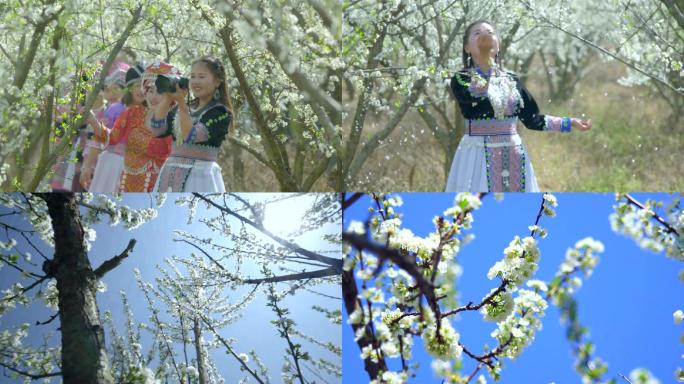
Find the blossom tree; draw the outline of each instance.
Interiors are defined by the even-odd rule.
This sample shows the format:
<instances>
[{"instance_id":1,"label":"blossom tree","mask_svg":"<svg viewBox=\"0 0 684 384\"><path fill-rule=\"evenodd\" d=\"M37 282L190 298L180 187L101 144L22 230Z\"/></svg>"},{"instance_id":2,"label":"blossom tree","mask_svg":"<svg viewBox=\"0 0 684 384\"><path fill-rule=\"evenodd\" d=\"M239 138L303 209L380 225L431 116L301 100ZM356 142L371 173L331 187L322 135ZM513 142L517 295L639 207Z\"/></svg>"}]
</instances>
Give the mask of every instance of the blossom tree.
<instances>
[{"instance_id":1,"label":"blossom tree","mask_svg":"<svg viewBox=\"0 0 684 384\"><path fill-rule=\"evenodd\" d=\"M243 382L333 382L341 377L339 334L342 312L335 307L340 299L331 287L339 286L341 238L341 207L338 194L303 195L199 194L175 195L175 203L163 209L187 214L189 224L198 221L184 231L168 229L178 245L173 254L161 254L154 274L128 266L131 285L121 292L123 323L112 307L99 308L96 295L106 289L102 277L135 254L137 242L133 238L122 253L93 268L87 254L96 237L93 225L108 217L111 224L133 229L154 217L168 195L150 195L150 209L133 209L116 201L123 196L52 194L1 196L0 224L5 233L0 254L0 268L19 281L1 293L0 317L16 307L45 304L57 312L47 320L0 330L0 365L8 376L28 381L61 377L65 383L115 383L148 384L171 382L194 384L223 383L234 379ZM256 303L264 306L258 318L249 321L255 324L263 320L260 335L238 334L232 329ZM45 341L42 347L29 346L24 339L55 320L62 340L57 345L50 332L43 332ZM274 345L283 347L281 378L273 378ZM301 226L282 221L293 217L292 206L301 207ZM46 258L41 268L33 261L28 249ZM251 340L270 336L275 340L266 347ZM231 364L238 373L226 377L225 369ZM56 256L50 259L44 249L54 247ZM317 299L312 303L302 301L304 297ZM199 203L207 209L197 212Z\"/></svg>"},{"instance_id":2,"label":"blossom tree","mask_svg":"<svg viewBox=\"0 0 684 384\"><path fill-rule=\"evenodd\" d=\"M504 360L518 358L531 343L542 326L542 319L550 303L559 308L575 360L575 368L584 383L617 383L618 378L605 379L608 367L595 353L595 347L589 338L589 331L580 321L578 305L574 295L596 267L605 246L592 238L581 239L568 249L554 277L549 281L534 279L541 257L538 245L549 233L543 226L543 219L554 217L558 202L553 195L543 193L539 207L528 228L530 232L526 237L515 236L503 252L503 258L492 265L486 278L498 281L483 298L459 303L458 297L468 293L457 291L458 280L462 273L458 260L459 251L473 238L469 233L476 211L482 204L481 195L457 194L453 205L433 219L434 231L424 237L416 235L403 225L401 212L402 200L398 195L373 193L370 197L369 217L365 222L353 220L345 221L344 244L343 300L355 341L359 347L365 369L372 383L403 383L415 376L419 365L414 361L417 339L421 339L422 348L432 357L431 368L434 374L446 383L485 382L484 369L496 382L505 376ZM460 333L457 329L456 315L479 312L483 320L497 324L491 334L495 347L484 346L483 353L462 342ZM634 382L649 382L651 374L644 370L636 370L629 374ZM361 194L349 194L342 205L348 207L360 200ZM471 360L474 365L473 371L463 372L463 360ZM676 320L682 316L675 313Z\"/></svg>"},{"instance_id":3,"label":"blossom tree","mask_svg":"<svg viewBox=\"0 0 684 384\"><path fill-rule=\"evenodd\" d=\"M47 1L43 2L17 2L7 3L0 7L3 36L0 42L3 59L0 63L0 72L5 78L12 79L9 86L3 88L0 94L0 127L0 140L3 144L0 154L3 166L0 175L0 184L3 190L9 189L35 191L57 158L68 151L71 140L77 133L77 128L83 125L87 117L85 111L90 110L104 82L106 74L126 42L150 8L149 4L120 4L114 17L125 22L115 23L101 24L101 38L82 39L98 16L104 14L104 9L92 2L65 1ZM64 106L65 113L60 118L63 122L64 131L58 134L53 123L58 105ZM96 62L103 61L98 76ZM26 33L27 29L31 31L29 42ZM96 81L83 81L95 77Z\"/></svg>"},{"instance_id":4,"label":"blossom tree","mask_svg":"<svg viewBox=\"0 0 684 384\"><path fill-rule=\"evenodd\" d=\"M213 217L200 219L201 223L222 237L204 238L185 231L177 231L175 241L187 244L199 252L188 258L174 257L174 261L189 270L198 271L202 276L191 279L196 287L176 288L188 302L183 305L195 305L197 295L188 295L192 289L234 291L246 288L248 293L245 298L237 300L235 306L245 306L261 288L266 299L266 305L273 311L275 318L272 322L286 346L281 377L284 382L308 382L312 377L341 377L341 366L335 361L341 357L341 349L335 340L324 341L310 336L306 330L298 328L285 300L296 300L297 293L305 291L321 295L315 288L322 284L338 284L343 261L333 255L339 255L341 239L337 229L341 226L341 207L338 194L318 194L313 196L296 194L277 195L266 199L256 199L247 194L232 194L224 195L195 193L178 199L177 203L187 205L190 211L190 220L194 220L197 204L203 204L214 213ZM247 354L236 351L230 340L222 339L218 331L231 322L233 309L228 309L218 322L205 314L218 311L216 307L217 300L210 300L207 305L214 309L194 310L196 317L217 340L218 347L224 347L247 375L258 382L268 382L269 379L260 362L258 350L253 350L248 353L255 362L248 364ZM276 224L269 217L269 207L276 204L292 204L299 199L310 200L299 226L284 231L268 228ZM341 323L341 313L337 309L312 305L312 316L324 316L332 330ZM296 240L320 235L320 250L303 247ZM313 348L322 349L328 357L314 358ZM165 283L181 284L178 279L166 279ZM328 232L320 234L321 228L329 228Z\"/></svg>"},{"instance_id":5,"label":"blossom tree","mask_svg":"<svg viewBox=\"0 0 684 384\"><path fill-rule=\"evenodd\" d=\"M234 142L273 172L281 191L308 191L335 162L340 145L341 104L340 100L342 59L338 46L341 30L340 3L335 1L286 2L250 1L211 2L191 1L192 8L211 29L224 48L223 55L230 64L246 118L240 119L241 127Z\"/></svg>"},{"instance_id":6,"label":"blossom tree","mask_svg":"<svg viewBox=\"0 0 684 384\"><path fill-rule=\"evenodd\" d=\"M16 194L1 196L2 212L0 225L4 230L6 239L2 243L1 265L20 271L21 280L31 280L29 285L19 281L6 290L0 302L0 316L20 305L28 305L34 300L42 300L51 308L57 311L49 320L36 325L45 324L60 318L61 347L47 347L40 349L22 346L22 339L27 336L29 324L25 324L15 331L3 330L0 348L3 352L0 364L11 371L14 375L34 379L56 376L61 376L65 383L113 383L104 341L104 333L96 298L97 291L102 288L101 279L125 260L134 249L137 240L131 239L121 253L109 259L96 268L92 268L88 255L90 244L97 237L92 225L107 217L111 225L121 225L130 229L143 224L157 216L154 208L134 210L105 196L54 194L22 195ZM29 251L20 249L15 237L24 239L27 247L39 253L43 260L42 267L38 271ZM54 255L47 255L41 251L41 241L49 245L54 251ZM38 292L30 296L37 288Z\"/></svg>"}]
</instances>

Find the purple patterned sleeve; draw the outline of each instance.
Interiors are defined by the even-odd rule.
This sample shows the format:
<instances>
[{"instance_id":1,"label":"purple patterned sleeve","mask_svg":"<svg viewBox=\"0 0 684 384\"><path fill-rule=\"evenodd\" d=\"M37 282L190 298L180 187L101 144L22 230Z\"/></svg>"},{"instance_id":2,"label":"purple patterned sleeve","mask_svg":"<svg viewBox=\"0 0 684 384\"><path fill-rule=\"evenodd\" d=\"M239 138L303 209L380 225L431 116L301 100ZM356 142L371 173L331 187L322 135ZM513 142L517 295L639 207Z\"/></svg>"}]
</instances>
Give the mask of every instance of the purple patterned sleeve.
<instances>
[{"instance_id":1,"label":"purple patterned sleeve","mask_svg":"<svg viewBox=\"0 0 684 384\"><path fill-rule=\"evenodd\" d=\"M106 127L110 129L113 128L115 122L118 117L126 108L124 104L119 102L120 103L115 103L108 107L104 113L105 117L105 122Z\"/></svg>"},{"instance_id":2,"label":"purple patterned sleeve","mask_svg":"<svg viewBox=\"0 0 684 384\"><path fill-rule=\"evenodd\" d=\"M571 119L567 117L560 117L545 115L545 124L544 131L550 131L567 133L571 131Z\"/></svg>"}]
</instances>

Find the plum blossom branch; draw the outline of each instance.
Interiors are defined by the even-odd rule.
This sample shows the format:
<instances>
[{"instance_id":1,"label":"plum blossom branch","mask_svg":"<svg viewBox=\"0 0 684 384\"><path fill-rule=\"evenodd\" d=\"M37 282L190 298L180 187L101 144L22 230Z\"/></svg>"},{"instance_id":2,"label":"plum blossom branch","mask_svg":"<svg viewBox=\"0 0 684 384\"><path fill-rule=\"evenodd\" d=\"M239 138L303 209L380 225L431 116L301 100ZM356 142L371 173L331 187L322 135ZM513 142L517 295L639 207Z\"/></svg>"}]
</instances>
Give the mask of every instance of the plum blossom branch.
<instances>
[{"instance_id":1,"label":"plum blossom branch","mask_svg":"<svg viewBox=\"0 0 684 384\"><path fill-rule=\"evenodd\" d=\"M669 223L664 219L654 212L652 214L653 219L654 219L666 228L669 233L677 235L677 230ZM624 196L627 201L631 204L637 207L642 210L646 210L651 211L650 209L645 206L640 202L633 197L629 193L625 193Z\"/></svg>"},{"instance_id":2,"label":"plum blossom branch","mask_svg":"<svg viewBox=\"0 0 684 384\"><path fill-rule=\"evenodd\" d=\"M219 210L228 214L253 227L278 243L290 249L294 252L298 253L310 259L318 261L331 266L337 269L340 273L342 269L342 261L338 259L324 256L301 247L295 243L283 239L264 228L263 225L247 218L234 211L226 206L222 206L202 194L197 193L193 193L193 195Z\"/></svg>"}]
</instances>

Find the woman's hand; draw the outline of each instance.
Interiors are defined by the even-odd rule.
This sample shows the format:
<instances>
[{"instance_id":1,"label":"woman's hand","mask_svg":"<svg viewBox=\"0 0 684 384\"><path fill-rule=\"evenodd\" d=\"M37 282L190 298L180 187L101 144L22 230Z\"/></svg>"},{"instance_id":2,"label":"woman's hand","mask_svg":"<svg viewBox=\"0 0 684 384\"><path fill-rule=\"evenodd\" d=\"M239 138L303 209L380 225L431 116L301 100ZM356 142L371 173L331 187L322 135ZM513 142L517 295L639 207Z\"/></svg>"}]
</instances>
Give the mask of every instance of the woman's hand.
<instances>
[{"instance_id":1,"label":"woman's hand","mask_svg":"<svg viewBox=\"0 0 684 384\"><path fill-rule=\"evenodd\" d=\"M583 120L576 118L572 118L571 121L571 126L575 129L577 129L581 131L586 131L591 129L592 127L592 123L591 119L587 120Z\"/></svg>"},{"instance_id":2,"label":"woman's hand","mask_svg":"<svg viewBox=\"0 0 684 384\"><path fill-rule=\"evenodd\" d=\"M93 168L90 166L84 166L81 170L81 172L79 178L80 183L84 188L88 189L92 180L93 172Z\"/></svg>"},{"instance_id":3,"label":"woman's hand","mask_svg":"<svg viewBox=\"0 0 684 384\"><path fill-rule=\"evenodd\" d=\"M105 132L104 131L105 129L103 124L102 123L96 116L92 111L89 111L89 115L87 120L86 122L92 127L94 132L96 136L101 137L105 136Z\"/></svg>"}]
</instances>

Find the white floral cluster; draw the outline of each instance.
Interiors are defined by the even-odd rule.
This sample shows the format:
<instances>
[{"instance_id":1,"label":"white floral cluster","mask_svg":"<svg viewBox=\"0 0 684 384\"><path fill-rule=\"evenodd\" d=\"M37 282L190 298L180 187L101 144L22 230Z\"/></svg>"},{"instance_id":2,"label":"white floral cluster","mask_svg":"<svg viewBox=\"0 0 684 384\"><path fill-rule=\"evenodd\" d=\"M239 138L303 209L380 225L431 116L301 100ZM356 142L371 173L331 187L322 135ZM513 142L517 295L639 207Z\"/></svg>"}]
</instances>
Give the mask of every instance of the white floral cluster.
<instances>
[{"instance_id":1,"label":"white floral cluster","mask_svg":"<svg viewBox=\"0 0 684 384\"><path fill-rule=\"evenodd\" d=\"M370 381L369 384L404 384L408 382L409 376L409 372L398 372L386 371L381 374L379 379Z\"/></svg>"},{"instance_id":2,"label":"white floral cluster","mask_svg":"<svg viewBox=\"0 0 684 384\"><path fill-rule=\"evenodd\" d=\"M523 349L533 341L536 332L542 328L542 324L539 318L544 316L545 311L548 305L545 299L537 293L531 290L521 289L514 301L515 309L507 318L498 323L498 328L493 331L491 336L497 339L503 355L513 359L519 356Z\"/></svg>"},{"instance_id":3,"label":"white floral cluster","mask_svg":"<svg viewBox=\"0 0 684 384\"><path fill-rule=\"evenodd\" d=\"M16 283L8 288L2 291L2 295L0 297L0 316L11 310L15 308L17 304L26 305L30 304L30 300L23 291L25 289L21 283Z\"/></svg>"},{"instance_id":4,"label":"white floral cluster","mask_svg":"<svg viewBox=\"0 0 684 384\"><path fill-rule=\"evenodd\" d=\"M552 299L555 304L559 304L565 296L573 293L582 286L582 279L574 274L582 273L586 278L591 276L595 268L599 261L598 253L603 253L605 249L603 243L590 237L587 237L576 242L573 248L567 249L564 260L561 264L557 273L548 290L552 294Z\"/></svg>"},{"instance_id":5,"label":"white floral cluster","mask_svg":"<svg viewBox=\"0 0 684 384\"><path fill-rule=\"evenodd\" d=\"M11 367L30 374L38 376L38 375L52 372L60 360L60 353L59 348L34 348L23 344L27 337L30 325L28 323L24 323L12 330L6 328L0 332L0 348L3 352L0 356L0 364L5 367ZM6 374L10 378L19 376L13 372L8 370ZM24 377L24 382L33 382L28 377ZM46 339L51 336L50 333Z\"/></svg>"},{"instance_id":6,"label":"white floral cluster","mask_svg":"<svg viewBox=\"0 0 684 384\"><path fill-rule=\"evenodd\" d=\"M651 200L646 201L643 209L638 208L627 200L626 196L622 194L616 194L618 202L614 207L614 213L609 217L613 231L624 234L634 239L641 248L657 252L665 252L668 256L684 262L684 210L681 203L682 195L674 196L670 202L666 204L662 202ZM671 232L666 226L654 219L657 208L662 208L665 213L662 218L668 222L675 232Z\"/></svg>"},{"instance_id":7,"label":"white floral cluster","mask_svg":"<svg viewBox=\"0 0 684 384\"><path fill-rule=\"evenodd\" d=\"M659 384L661 383L651 372L644 368L636 368L630 372L629 377L631 384Z\"/></svg>"},{"instance_id":8,"label":"white floral cluster","mask_svg":"<svg viewBox=\"0 0 684 384\"><path fill-rule=\"evenodd\" d=\"M513 286L518 286L528 279L537 271L540 254L536 240L530 236L523 238L516 236L511 242L508 247L504 249L504 259L496 262L490 269L487 276L490 280L497 276L508 282Z\"/></svg>"},{"instance_id":9,"label":"white floral cluster","mask_svg":"<svg viewBox=\"0 0 684 384\"><path fill-rule=\"evenodd\" d=\"M494 296L489 303L485 304L480 310L487 321L499 322L507 318L512 313L514 306L514 300L512 294L509 292L504 290ZM498 288L494 288L486 297L492 294Z\"/></svg>"},{"instance_id":10,"label":"white floral cluster","mask_svg":"<svg viewBox=\"0 0 684 384\"><path fill-rule=\"evenodd\" d=\"M553 195L549 193L544 193L543 197L544 201L544 205L543 210L544 215L551 217L555 217L556 214L555 209L558 205L558 203L557 198Z\"/></svg>"},{"instance_id":11,"label":"white floral cluster","mask_svg":"<svg viewBox=\"0 0 684 384\"><path fill-rule=\"evenodd\" d=\"M447 318L442 318L438 327L436 322L428 325L423 333L423 342L427 351L435 358L443 360L456 360L460 359L463 349L459 344L460 335L452 326Z\"/></svg>"},{"instance_id":12,"label":"white floral cluster","mask_svg":"<svg viewBox=\"0 0 684 384\"><path fill-rule=\"evenodd\" d=\"M436 359L443 362L439 369L445 371L447 362L460 359L463 348L459 345L460 335L452 326L447 318L441 318L438 325L433 313L418 304L419 300L416 294L414 277L391 262L385 263L384 268L378 272L379 258L364 252L353 252L348 246L345 250L345 270L355 269L355 276L363 284L358 297L368 302L369 306L358 306L349 316L348 322L357 326L356 339L363 337L367 324L372 323L378 345L366 345L361 352L361 358L376 361L381 357L400 357L410 360L414 336L421 336L426 350ZM461 274L461 268L454 260L462 242L456 236L473 222L472 211L480 207L482 203L478 197L470 194L460 194L456 196L453 206L444 211L444 215L433 220L435 231L424 237L417 236L411 231L402 227L401 215L394 210L403 203L399 195L372 194L374 205L369 211L374 214L369 221L369 231L373 239L425 262L433 259L433 254L437 249L441 249L440 260L435 272L429 265L422 265L424 275L429 276L435 273L435 295L441 298L440 305L446 309L456 307L455 278ZM379 376L382 382L404 383L410 375L407 371L397 372L384 372ZM365 234L364 224L353 220L348 226L348 233ZM423 316L407 315L401 308L409 308L422 311ZM446 372L442 377L449 378Z\"/></svg>"},{"instance_id":13,"label":"white floral cluster","mask_svg":"<svg viewBox=\"0 0 684 384\"><path fill-rule=\"evenodd\" d=\"M59 300L57 287L55 279L51 279L48 283L45 289L41 294L41 290L36 296L42 299L46 306L54 310L58 310Z\"/></svg>"},{"instance_id":14,"label":"white floral cluster","mask_svg":"<svg viewBox=\"0 0 684 384\"><path fill-rule=\"evenodd\" d=\"M583 271L584 275L590 277L599 260L595 253L603 253L605 249L603 243L590 237L588 237L577 241L573 249L568 249L566 252L565 258L559 269L560 273L569 274L578 271Z\"/></svg>"}]
</instances>

